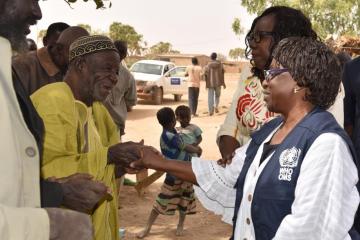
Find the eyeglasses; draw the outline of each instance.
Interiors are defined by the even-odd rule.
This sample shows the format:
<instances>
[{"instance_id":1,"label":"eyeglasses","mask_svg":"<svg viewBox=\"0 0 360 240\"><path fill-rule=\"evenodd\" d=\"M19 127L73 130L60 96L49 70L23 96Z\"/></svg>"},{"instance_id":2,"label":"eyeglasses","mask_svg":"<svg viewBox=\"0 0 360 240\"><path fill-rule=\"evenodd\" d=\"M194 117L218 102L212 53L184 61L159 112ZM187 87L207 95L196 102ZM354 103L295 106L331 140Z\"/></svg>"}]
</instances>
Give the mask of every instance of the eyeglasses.
<instances>
[{"instance_id":1,"label":"eyeglasses","mask_svg":"<svg viewBox=\"0 0 360 240\"><path fill-rule=\"evenodd\" d=\"M247 42L255 41L253 42L257 43L260 43L262 39L266 36L273 36L274 34L274 32L262 31L258 31L256 32L252 32L247 36L246 37Z\"/></svg>"},{"instance_id":2,"label":"eyeglasses","mask_svg":"<svg viewBox=\"0 0 360 240\"><path fill-rule=\"evenodd\" d=\"M279 75L285 72L286 72L290 71L286 68L277 68L273 69L265 70L264 71L265 80L268 82L269 82L274 78Z\"/></svg>"}]
</instances>

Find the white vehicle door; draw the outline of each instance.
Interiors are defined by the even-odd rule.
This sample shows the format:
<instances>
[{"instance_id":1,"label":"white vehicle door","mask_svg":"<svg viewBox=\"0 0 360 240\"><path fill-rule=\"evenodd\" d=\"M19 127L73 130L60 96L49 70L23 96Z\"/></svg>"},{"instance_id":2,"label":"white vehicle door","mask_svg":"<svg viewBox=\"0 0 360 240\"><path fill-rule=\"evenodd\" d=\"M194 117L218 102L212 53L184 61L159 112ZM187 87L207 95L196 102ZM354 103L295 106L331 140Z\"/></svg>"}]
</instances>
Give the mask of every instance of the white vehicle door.
<instances>
[{"instance_id":1,"label":"white vehicle door","mask_svg":"<svg viewBox=\"0 0 360 240\"><path fill-rule=\"evenodd\" d=\"M175 67L165 74L164 85L166 89L164 92L172 94L183 94L187 93L187 77L185 77L186 67Z\"/></svg>"}]
</instances>

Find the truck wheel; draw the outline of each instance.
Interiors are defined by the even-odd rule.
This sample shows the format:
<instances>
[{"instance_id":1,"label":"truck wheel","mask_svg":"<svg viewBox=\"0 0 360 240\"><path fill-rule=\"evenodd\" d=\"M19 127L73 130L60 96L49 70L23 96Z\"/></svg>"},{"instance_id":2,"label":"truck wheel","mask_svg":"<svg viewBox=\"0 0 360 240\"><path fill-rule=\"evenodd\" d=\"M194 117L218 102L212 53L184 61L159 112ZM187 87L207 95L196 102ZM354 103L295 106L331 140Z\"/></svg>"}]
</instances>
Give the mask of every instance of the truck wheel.
<instances>
[{"instance_id":1,"label":"truck wheel","mask_svg":"<svg viewBox=\"0 0 360 240\"><path fill-rule=\"evenodd\" d=\"M176 94L174 94L174 99L176 102L181 101L181 99L182 95Z\"/></svg>"},{"instance_id":2,"label":"truck wheel","mask_svg":"<svg viewBox=\"0 0 360 240\"><path fill-rule=\"evenodd\" d=\"M156 87L155 89L154 87L153 96L153 101L155 105L161 105L163 101L163 93L162 88L158 87Z\"/></svg>"}]
</instances>

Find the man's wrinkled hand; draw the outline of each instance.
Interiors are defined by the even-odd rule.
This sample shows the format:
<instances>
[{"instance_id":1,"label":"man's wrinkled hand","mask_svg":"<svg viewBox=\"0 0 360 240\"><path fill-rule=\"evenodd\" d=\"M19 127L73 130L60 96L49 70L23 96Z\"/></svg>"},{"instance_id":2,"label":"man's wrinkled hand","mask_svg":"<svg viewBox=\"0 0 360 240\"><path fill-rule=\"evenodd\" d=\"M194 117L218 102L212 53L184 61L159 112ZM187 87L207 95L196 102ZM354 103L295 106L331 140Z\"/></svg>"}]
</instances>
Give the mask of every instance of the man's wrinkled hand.
<instances>
[{"instance_id":1,"label":"man's wrinkled hand","mask_svg":"<svg viewBox=\"0 0 360 240\"><path fill-rule=\"evenodd\" d=\"M60 183L63 190L64 196L63 203L62 205L70 209L86 213L92 213L95 207L99 202L107 197L110 197L111 191L106 185L98 181L94 181L92 176L88 174L82 173L77 173L67 177L54 180Z\"/></svg>"},{"instance_id":2,"label":"man's wrinkled hand","mask_svg":"<svg viewBox=\"0 0 360 240\"><path fill-rule=\"evenodd\" d=\"M143 146L144 142L142 139L140 142L130 142L120 143L109 147L108 152L108 163L118 165L124 168L128 167L131 162L135 161L140 159L140 153L139 149Z\"/></svg>"},{"instance_id":3,"label":"man's wrinkled hand","mask_svg":"<svg viewBox=\"0 0 360 240\"><path fill-rule=\"evenodd\" d=\"M140 173L138 172L142 169L136 169L129 167L125 167L125 168L121 166L117 165L115 167L115 178L119 178L123 176L123 175L127 173L128 174L135 174Z\"/></svg>"},{"instance_id":4,"label":"man's wrinkled hand","mask_svg":"<svg viewBox=\"0 0 360 240\"><path fill-rule=\"evenodd\" d=\"M94 233L93 228L90 217L88 215L81 213L75 211L57 208L46 208L49 218L50 226L50 240L92 240Z\"/></svg>"}]
</instances>

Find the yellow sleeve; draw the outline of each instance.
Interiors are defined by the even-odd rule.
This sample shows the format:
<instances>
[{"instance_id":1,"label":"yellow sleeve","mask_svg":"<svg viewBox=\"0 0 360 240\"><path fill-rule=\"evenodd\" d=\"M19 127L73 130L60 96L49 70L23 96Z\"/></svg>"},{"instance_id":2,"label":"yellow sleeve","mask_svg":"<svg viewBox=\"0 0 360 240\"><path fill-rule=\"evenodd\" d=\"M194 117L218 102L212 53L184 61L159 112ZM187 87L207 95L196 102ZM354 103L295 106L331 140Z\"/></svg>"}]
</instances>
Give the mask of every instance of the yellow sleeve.
<instances>
[{"instance_id":1,"label":"yellow sleeve","mask_svg":"<svg viewBox=\"0 0 360 240\"><path fill-rule=\"evenodd\" d=\"M47 114L40 112L39 113L43 119L45 127L45 134L42 167L42 176L45 178L54 176L59 177L64 177L77 172L82 173L88 173L94 176L95 179L102 180L107 166L107 157L108 147L100 147L97 151L85 153L81 153L82 142L85 140L79 135L81 131L64 120L60 114Z\"/></svg>"},{"instance_id":2,"label":"yellow sleeve","mask_svg":"<svg viewBox=\"0 0 360 240\"><path fill-rule=\"evenodd\" d=\"M102 103L98 102L94 102L93 107L93 111L94 119L96 126L98 130L104 146L110 146L120 142L120 135L118 127L116 125L107 109Z\"/></svg>"},{"instance_id":3,"label":"yellow sleeve","mask_svg":"<svg viewBox=\"0 0 360 240\"><path fill-rule=\"evenodd\" d=\"M76 110L74 100L66 95L60 95L59 97L41 92L35 93L31 98L37 111L43 120L45 128L45 133L42 166L42 177L46 178L54 176L57 177L64 177L76 173L88 173L94 176L95 179L104 181L104 175L107 170L111 165L107 166L107 159L108 145L98 148L97 151L91 152L83 153L84 139L84 127L80 126L78 113Z\"/></svg>"}]
</instances>

